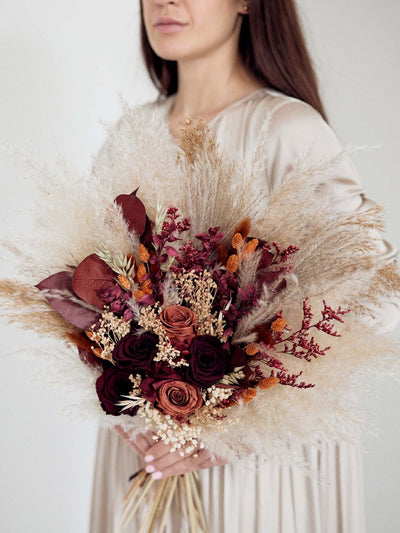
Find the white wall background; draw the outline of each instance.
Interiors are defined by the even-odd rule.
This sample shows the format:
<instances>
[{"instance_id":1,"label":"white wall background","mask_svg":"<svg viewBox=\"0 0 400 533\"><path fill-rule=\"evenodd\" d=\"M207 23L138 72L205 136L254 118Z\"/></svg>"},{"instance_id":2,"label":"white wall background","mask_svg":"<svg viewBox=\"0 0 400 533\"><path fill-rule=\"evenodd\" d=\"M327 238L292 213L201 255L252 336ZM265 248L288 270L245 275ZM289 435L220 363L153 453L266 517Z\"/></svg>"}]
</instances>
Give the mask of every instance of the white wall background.
<instances>
[{"instance_id":1,"label":"white wall background","mask_svg":"<svg viewBox=\"0 0 400 533\"><path fill-rule=\"evenodd\" d=\"M26 145L42 160L53 164L58 148L78 171L90 170L91 158L101 145L106 132L99 121L115 121L120 113L119 94L133 104L154 99L156 92L145 75L139 54L138 35L138 1L48 0L0 0L0 138L19 145ZM400 107L398 103L400 38L397 28L400 6L397 0L386 0L380 8L375 0L336 0L332 2L301 0L301 11L322 85L322 90L331 123L343 143L381 144L383 148L359 154L355 159L369 196L385 206L388 225L387 238L400 248L400 215L397 206L400 198L398 146L399 142ZM16 355L7 355L14 344L36 342L33 336L3 324L0 329L3 377L0 392L1 430L1 520L3 533L83 533L88 530L90 498L96 432L95 423L70 420L63 412L66 397L30 379L36 368L36 361ZM400 462L397 444L400 438L400 385L388 383L379 387L379 400L371 399L368 406L378 421L381 432L380 438L365 437L369 452L365 459L365 490L368 532L400 532L400 518L398 513ZM32 187L19 170L2 158L0 162L0 218L23 228L29 219L24 211L30 204Z\"/></svg>"}]
</instances>

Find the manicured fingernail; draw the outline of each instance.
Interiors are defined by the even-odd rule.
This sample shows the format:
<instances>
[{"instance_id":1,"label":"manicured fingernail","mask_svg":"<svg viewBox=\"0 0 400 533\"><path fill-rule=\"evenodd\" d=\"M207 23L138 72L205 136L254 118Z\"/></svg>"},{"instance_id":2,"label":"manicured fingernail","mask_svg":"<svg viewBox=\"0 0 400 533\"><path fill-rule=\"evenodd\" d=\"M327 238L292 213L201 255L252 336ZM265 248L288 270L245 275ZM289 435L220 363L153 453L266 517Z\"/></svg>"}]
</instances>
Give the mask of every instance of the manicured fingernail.
<instances>
[{"instance_id":1,"label":"manicured fingernail","mask_svg":"<svg viewBox=\"0 0 400 533\"><path fill-rule=\"evenodd\" d=\"M146 472L151 473L155 472L156 469L155 468L153 465L147 465L145 468Z\"/></svg>"},{"instance_id":2,"label":"manicured fingernail","mask_svg":"<svg viewBox=\"0 0 400 533\"><path fill-rule=\"evenodd\" d=\"M154 456L149 454L150 455L146 455L144 458L145 461L148 462L152 462L154 460Z\"/></svg>"},{"instance_id":3,"label":"manicured fingernail","mask_svg":"<svg viewBox=\"0 0 400 533\"><path fill-rule=\"evenodd\" d=\"M163 472L157 471L152 474L152 478L155 480L157 480L161 479L163 474L161 473Z\"/></svg>"}]
</instances>

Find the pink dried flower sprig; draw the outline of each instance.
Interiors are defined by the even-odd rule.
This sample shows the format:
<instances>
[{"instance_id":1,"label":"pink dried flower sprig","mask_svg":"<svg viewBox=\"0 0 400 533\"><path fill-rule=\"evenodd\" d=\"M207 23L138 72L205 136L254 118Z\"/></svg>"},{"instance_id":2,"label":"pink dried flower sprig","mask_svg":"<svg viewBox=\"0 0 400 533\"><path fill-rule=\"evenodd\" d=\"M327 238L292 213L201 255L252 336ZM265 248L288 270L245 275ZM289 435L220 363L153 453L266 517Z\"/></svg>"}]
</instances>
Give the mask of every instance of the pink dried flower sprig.
<instances>
[{"instance_id":1,"label":"pink dried flower sprig","mask_svg":"<svg viewBox=\"0 0 400 533\"><path fill-rule=\"evenodd\" d=\"M169 207L166 214L166 218L163 222L161 232L153 235L153 242L155 250L149 260L151 264L159 267L153 273L158 280L163 277L165 271L168 270L173 260L179 257L179 253L176 248L167 243L173 243L182 239L182 234L190 228L190 220L186 218L181 219L181 218L176 207Z\"/></svg>"},{"instance_id":2,"label":"pink dried flower sprig","mask_svg":"<svg viewBox=\"0 0 400 533\"><path fill-rule=\"evenodd\" d=\"M282 262L286 262L291 256L299 250L298 246L290 245L283 250L277 242L273 241L271 247L268 243L264 244L264 248L274 254L274 258L273 263L278 264ZM272 248L273 245L274 251Z\"/></svg>"},{"instance_id":3,"label":"pink dried flower sprig","mask_svg":"<svg viewBox=\"0 0 400 533\"><path fill-rule=\"evenodd\" d=\"M275 346L284 342L284 349L277 353L286 353L310 362L312 358L316 358L321 355L325 355L327 350L331 347L321 348L310 333L311 328L315 328L329 335L339 337L340 335L334 328L332 321L344 322L342 317L350 311L351 309L343 310L340 305L336 311L323 300L324 307L321 313L323 318L313 324L311 322L314 315L308 302L308 297L303 302L303 314L302 327L288 337L284 337L283 332L277 332L276 337Z\"/></svg>"}]
</instances>

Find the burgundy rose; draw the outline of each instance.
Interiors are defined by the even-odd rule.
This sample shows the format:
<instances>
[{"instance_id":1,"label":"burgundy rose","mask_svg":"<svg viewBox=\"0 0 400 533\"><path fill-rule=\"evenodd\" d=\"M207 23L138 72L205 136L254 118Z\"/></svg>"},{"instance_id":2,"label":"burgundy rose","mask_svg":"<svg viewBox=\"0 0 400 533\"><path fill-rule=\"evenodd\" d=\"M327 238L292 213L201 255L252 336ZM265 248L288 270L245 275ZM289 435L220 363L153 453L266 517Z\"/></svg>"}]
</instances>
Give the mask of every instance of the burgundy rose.
<instances>
[{"instance_id":1,"label":"burgundy rose","mask_svg":"<svg viewBox=\"0 0 400 533\"><path fill-rule=\"evenodd\" d=\"M169 338L176 343L188 345L192 339L196 336L197 332L196 323L197 325L197 319L195 314L193 311L186 307L178 305L170 305L163 310L160 314L159 317L166 332Z\"/></svg>"},{"instance_id":2,"label":"burgundy rose","mask_svg":"<svg viewBox=\"0 0 400 533\"><path fill-rule=\"evenodd\" d=\"M189 348L189 354L187 358L189 365L186 372L186 379L190 382L201 387L206 388L214 384L226 374L229 361L229 352L223 348L219 339L210 335L202 335L193 339Z\"/></svg>"},{"instance_id":3,"label":"burgundy rose","mask_svg":"<svg viewBox=\"0 0 400 533\"><path fill-rule=\"evenodd\" d=\"M166 381L161 385L157 392L156 407L164 413L172 416L172 417L180 419L192 413L201 407L203 400L201 392L199 388L181 380Z\"/></svg>"},{"instance_id":4,"label":"burgundy rose","mask_svg":"<svg viewBox=\"0 0 400 533\"><path fill-rule=\"evenodd\" d=\"M157 352L157 347L158 337L152 333L146 332L139 335L135 332L131 332L119 340L115 346L112 353L113 359L119 368L129 369L132 371L149 371L151 367L153 359Z\"/></svg>"},{"instance_id":5,"label":"burgundy rose","mask_svg":"<svg viewBox=\"0 0 400 533\"><path fill-rule=\"evenodd\" d=\"M115 405L120 401L127 400L124 396L129 394L133 388L133 384L129 379L131 372L112 367L105 369L100 377L96 380L96 391L101 404L102 409L108 414L114 415L127 414L132 416L136 414L138 407L127 409L122 412L123 406Z\"/></svg>"},{"instance_id":6,"label":"burgundy rose","mask_svg":"<svg viewBox=\"0 0 400 533\"><path fill-rule=\"evenodd\" d=\"M233 346L230 355L228 372L231 372L235 370L235 368L242 367L242 372L244 373L244 377L239 381L241 387L250 387L250 378L254 371L248 365L248 358L243 350L236 346Z\"/></svg>"}]
</instances>

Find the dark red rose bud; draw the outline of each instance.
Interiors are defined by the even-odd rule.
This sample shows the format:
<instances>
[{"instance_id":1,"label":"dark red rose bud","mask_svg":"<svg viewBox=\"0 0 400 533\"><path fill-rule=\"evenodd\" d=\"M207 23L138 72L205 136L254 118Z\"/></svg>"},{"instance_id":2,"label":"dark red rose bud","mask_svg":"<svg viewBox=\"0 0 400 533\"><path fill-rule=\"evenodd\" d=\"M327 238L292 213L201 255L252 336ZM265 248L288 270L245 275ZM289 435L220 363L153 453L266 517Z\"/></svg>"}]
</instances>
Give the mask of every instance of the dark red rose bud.
<instances>
[{"instance_id":1,"label":"dark red rose bud","mask_svg":"<svg viewBox=\"0 0 400 533\"><path fill-rule=\"evenodd\" d=\"M153 359L157 352L158 336L148 332L143 333L139 335L135 332L131 332L122 338L115 346L112 354L114 361L119 368L130 369L131 372L140 371L150 371Z\"/></svg>"},{"instance_id":2,"label":"dark red rose bud","mask_svg":"<svg viewBox=\"0 0 400 533\"><path fill-rule=\"evenodd\" d=\"M108 414L117 416L123 413L132 416L136 414L138 407L131 409L125 409L122 413L123 406L116 405L118 401L128 400L124 396L128 395L131 391L133 387L133 383L129 379L131 372L112 367L105 369L102 375L96 380L96 391L101 404L102 409Z\"/></svg>"},{"instance_id":3,"label":"dark red rose bud","mask_svg":"<svg viewBox=\"0 0 400 533\"><path fill-rule=\"evenodd\" d=\"M209 387L214 384L225 375L228 367L229 359L229 352L223 348L219 339L210 335L202 335L194 338L191 343L189 349L189 354L187 358L189 365L186 372L186 378L189 382L204 388Z\"/></svg>"}]
</instances>

